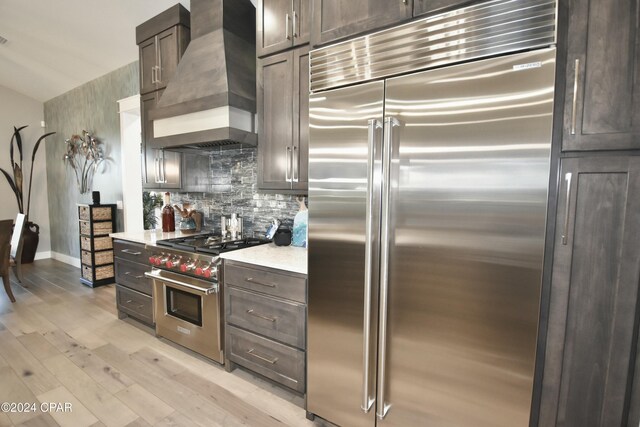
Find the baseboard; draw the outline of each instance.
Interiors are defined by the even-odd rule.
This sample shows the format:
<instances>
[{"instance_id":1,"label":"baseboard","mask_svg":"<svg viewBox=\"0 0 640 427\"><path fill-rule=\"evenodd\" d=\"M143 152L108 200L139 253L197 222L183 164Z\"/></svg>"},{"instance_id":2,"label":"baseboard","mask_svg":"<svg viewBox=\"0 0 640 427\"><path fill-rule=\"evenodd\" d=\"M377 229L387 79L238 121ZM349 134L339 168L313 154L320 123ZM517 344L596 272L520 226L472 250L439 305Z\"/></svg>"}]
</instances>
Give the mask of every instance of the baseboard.
<instances>
[{"instance_id":1,"label":"baseboard","mask_svg":"<svg viewBox=\"0 0 640 427\"><path fill-rule=\"evenodd\" d=\"M36 252L34 259L35 260L47 259L52 258L52 252L50 251L44 251L40 252Z\"/></svg>"},{"instance_id":2,"label":"baseboard","mask_svg":"<svg viewBox=\"0 0 640 427\"><path fill-rule=\"evenodd\" d=\"M52 250L51 254L51 258L60 261L78 268L80 268L81 264L80 258L76 258L65 254L58 253Z\"/></svg>"}]
</instances>

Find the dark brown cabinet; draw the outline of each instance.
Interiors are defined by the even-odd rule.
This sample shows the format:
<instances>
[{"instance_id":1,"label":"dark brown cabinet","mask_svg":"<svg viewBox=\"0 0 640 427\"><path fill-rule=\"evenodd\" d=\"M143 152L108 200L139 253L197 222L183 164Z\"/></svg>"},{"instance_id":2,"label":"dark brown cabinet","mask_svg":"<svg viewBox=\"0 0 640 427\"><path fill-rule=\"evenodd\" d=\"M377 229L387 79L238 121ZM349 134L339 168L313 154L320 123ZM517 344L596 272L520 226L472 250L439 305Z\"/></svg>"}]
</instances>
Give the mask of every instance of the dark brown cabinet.
<instances>
[{"instance_id":1,"label":"dark brown cabinet","mask_svg":"<svg viewBox=\"0 0 640 427\"><path fill-rule=\"evenodd\" d=\"M259 122L258 126L259 142L259 188L270 190L307 190L308 136L308 85L309 47L302 47L259 60L258 69L258 112Z\"/></svg>"},{"instance_id":2,"label":"dark brown cabinet","mask_svg":"<svg viewBox=\"0 0 640 427\"><path fill-rule=\"evenodd\" d=\"M261 57L297 46L309 43L310 27L310 0L259 0L257 7L257 20L256 43L257 56Z\"/></svg>"},{"instance_id":3,"label":"dark brown cabinet","mask_svg":"<svg viewBox=\"0 0 640 427\"><path fill-rule=\"evenodd\" d=\"M178 63L190 41L189 18L189 12L179 4L142 24L136 28L136 38L139 49L140 83L140 93L144 94L164 88L175 73Z\"/></svg>"},{"instance_id":4,"label":"dark brown cabinet","mask_svg":"<svg viewBox=\"0 0 640 427\"><path fill-rule=\"evenodd\" d=\"M313 0L311 39L311 44L315 47L373 30L406 20L412 17L414 0Z\"/></svg>"},{"instance_id":5,"label":"dark brown cabinet","mask_svg":"<svg viewBox=\"0 0 640 427\"><path fill-rule=\"evenodd\" d=\"M569 1L568 42L564 118L562 147L564 151L640 149L640 35L638 31L638 1L590 0Z\"/></svg>"},{"instance_id":6,"label":"dark brown cabinet","mask_svg":"<svg viewBox=\"0 0 640 427\"><path fill-rule=\"evenodd\" d=\"M130 317L152 326L154 325L152 281L143 274L152 270L148 264L148 252L144 244L120 240L116 240L114 244L116 284L116 303L119 319Z\"/></svg>"},{"instance_id":7,"label":"dark brown cabinet","mask_svg":"<svg viewBox=\"0 0 640 427\"><path fill-rule=\"evenodd\" d=\"M148 189L181 189L181 177L182 155L176 152L171 152L155 148L153 142L153 129L152 122L148 119L150 110L156 107L167 83L175 74L179 62L190 41L190 32L189 28L190 14L182 5L178 4L136 27L136 39L139 46L141 109L141 131L142 137L141 152L143 188Z\"/></svg>"},{"instance_id":8,"label":"dark brown cabinet","mask_svg":"<svg viewBox=\"0 0 640 427\"><path fill-rule=\"evenodd\" d=\"M539 426L639 426L640 384L638 372L638 325L640 314L638 298L640 273L640 157L567 158L561 161L561 180L556 229L548 328Z\"/></svg>"},{"instance_id":9,"label":"dark brown cabinet","mask_svg":"<svg viewBox=\"0 0 640 427\"><path fill-rule=\"evenodd\" d=\"M151 142L153 138L153 130L152 123L148 118L148 114L151 109L155 108L164 90L160 90L141 96L141 107L142 141L141 147L142 155L143 187L146 189L180 189L182 184L181 173L182 154L177 152L172 152L154 148Z\"/></svg>"},{"instance_id":10,"label":"dark brown cabinet","mask_svg":"<svg viewBox=\"0 0 640 427\"><path fill-rule=\"evenodd\" d=\"M307 284L306 275L224 260L225 308L225 346L226 370L231 371L238 365L258 373L276 382L300 393L304 393L306 389L306 331L307 309ZM253 279L259 277L259 282Z\"/></svg>"}]
</instances>

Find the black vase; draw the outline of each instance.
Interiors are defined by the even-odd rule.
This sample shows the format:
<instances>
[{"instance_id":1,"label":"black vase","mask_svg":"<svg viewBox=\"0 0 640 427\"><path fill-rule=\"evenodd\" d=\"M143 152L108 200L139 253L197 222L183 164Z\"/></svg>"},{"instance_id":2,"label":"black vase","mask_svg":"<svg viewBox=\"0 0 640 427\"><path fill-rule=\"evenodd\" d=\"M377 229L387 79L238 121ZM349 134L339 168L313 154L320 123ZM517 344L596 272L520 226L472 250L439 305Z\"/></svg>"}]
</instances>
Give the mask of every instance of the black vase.
<instances>
[{"instance_id":1,"label":"black vase","mask_svg":"<svg viewBox=\"0 0 640 427\"><path fill-rule=\"evenodd\" d=\"M25 224L25 228L23 232L23 244L21 260L22 264L32 263L34 260L38 245L39 241L39 225L29 221Z\"/></svg>"}]
</instances>

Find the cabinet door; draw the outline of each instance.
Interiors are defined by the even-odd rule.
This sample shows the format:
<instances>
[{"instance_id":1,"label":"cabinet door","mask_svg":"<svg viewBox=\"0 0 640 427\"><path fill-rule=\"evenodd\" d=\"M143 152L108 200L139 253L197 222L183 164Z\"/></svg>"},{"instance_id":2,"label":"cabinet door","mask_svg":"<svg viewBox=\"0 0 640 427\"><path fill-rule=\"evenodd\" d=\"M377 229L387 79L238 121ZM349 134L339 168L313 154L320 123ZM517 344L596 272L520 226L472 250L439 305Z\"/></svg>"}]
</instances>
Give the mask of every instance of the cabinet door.
<instances>
[{"instance_id":1,"label":"cabinet door","mask_svg":"<svg viewBox=\"0 0 640 427\"><path fill-rule=\"evenodd\" d=\"M293 17L292 0L259 0L257 7L257 29L256 34L257 40L256 44L257 54L260 57L289 48L293 45L293 32L292 23Z\"/></svg>"},{"instance_id":2,"label":"cabinet door","mask_svg":"<svg viewBox=\"0 0 640 427\"><path fill-rule=\"evenodd\" d=\"M467 0L414 0L413 11L413 16L415 17L424 14L436 12L446 9L452 8L468 2Z\"/></svg>"},{"instance_id":3,"label":"cabinet door","mask_svg":"<svg viewBox=\"0 0 640 427\"><path fill-rule=\"evenodd\" d=\"M294 16L293 29L293 42L294 46L298 46L309 43L310 33L311 0L293 0L293 12Z\"/></svg>"},{"instance_id":4,"label":"cabinet door","mask_svg":"<svg viewBox=\"0 0 640 427\"><path fill-rule=\"evenodd\" d=\"M153 136L153 130L152 123L148 118L149 111L155 107L160 95L156 92L152 92L141 96L140 100L141 104L141 148L143 188L159 188L159 161L158 150L153 149L151 143Z\"/></svg>"},{"instance_id":5,"label":"cabinet door","mask_svg":"<svg viewBox=\"0 0 640 427\"><path fill-rule=\"evenodd\" d=\"M166 189L180 189L182 185L181 178L181 165L182 157L181 153L163 150L162 151L162 155L161 170L163 183L161 188Z\"/></svg>"},{"instance_id":6,"label":"cabinet door","mask_svg":"<svg viewBox=\"0 0 640 427\"><path fill-rule=\"evenodd\" d=\"M540 419L539 426L638 426L639 414L628 409L640 407L639 383L632 386L639 314L638 297L640 256L640 157L566 159L562 161L560 195L557 214L555 244Z\"/></svg>"},{"instance_id":7,"label":"cabinet door","mask_svg":"<svg viewBox=\"0 0 640 427\"><path fill-rule=\"evenodd\" d=\"M315 46L322 45L361 33L368 32L411 18L413 6L413 0L313 0L313 10L311 44Z\"/></svg>"},{"instance_id":8,"label":"cabinet door","mask_svg":"<svg viewBox=\"0 0 640 427\"><path fill-rule=\"evenodd\" d=\"M293 95L293 123L292 186L293 190L307 190L308 182L308 152L309 130L309 47L304 47L294 50L294 61L293 80L294 84Z\"/></svg>"},{"instance_id":9,"label":"cabinet door","mask_svg":"<svg viewBox=\"0 0 640 427\"><path fill-rule=\"evenodd\" d=\"M291 189L291 168L293 132L293 50L279 54L258 61L258 82L257 105L259 121L258 125L259 189Z\"/></svg>"},{"instance_id":10,"label":"cabinet door","mask_svg":"<svg viewBox=\"0 0 640 427\"><path fill-rule=\"evenodd\" d=\"M180 57L179 58L178 39L178 27L176 26L164 31L157 36L158 56L158 69L156 75L157 82L156 84L157 88L162 88L166 87L167 83L175 74Z\"/></svg>"},{"instance_id":11,"label":"cabinet door","mask_svg":"<svg viewBox=\"0 0 640 427\"><path fill-rule=\"evenodd\" d=\"M595 150L640 149L640 76L638 20L638 1L594 0L575 0L570 2L564 119L563 150Z\"/></svg>"},{"instance_id":12,"label":"cabinet door","mask_svg":"<svg viewBox=\"0 0 640 427\"><path fill-rule=\"evenodd\" d=\"M140 94L146 94L156 90L155 77L155 68L157 65L157 49L156 38L152 37L139 45L140 87Z\"/></svg>"}]
</instances>

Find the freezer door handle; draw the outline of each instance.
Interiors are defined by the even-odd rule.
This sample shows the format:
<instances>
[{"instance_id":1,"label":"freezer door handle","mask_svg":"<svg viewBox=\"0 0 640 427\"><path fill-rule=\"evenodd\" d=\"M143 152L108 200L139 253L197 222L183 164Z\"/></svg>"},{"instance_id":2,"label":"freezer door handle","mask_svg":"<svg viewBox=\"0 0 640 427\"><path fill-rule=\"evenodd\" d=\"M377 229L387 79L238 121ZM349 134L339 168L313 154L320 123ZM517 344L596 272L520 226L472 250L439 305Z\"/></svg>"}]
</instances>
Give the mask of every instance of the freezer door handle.
<instances>
[{"instance_id":1,"label":"freezer door handle","mask_svg":"<svg viewBox=\"0 0 640 427\"><path fill-rule=\"evenodd\" d=\"M374 234L374 218L375 206L374 208L375 197L373 197L375 175L374 170L376 154L376 135L378 130L382 128L382 123L378 120L372 119L368 121L368 173L366 203L366 230L365 253L365 271L363 333L363 374L362 397L361 409L367 414L375 402L375 392L371 392L370 375L370 355L371 333L371 310L373 256L374 246L372 241Z\"/></svg>"},{"instance_id":2,"label":"freezer door handle","mask_svg":"<svg viewBox=\"0 0 640 427\"><path fill-rule=\"evenodd\" d=\"M377 392L377 405L376 414L378 419L383 420L391 406L385 400L386 374L386 356L387 324L388 298L388 280L389 270L388 266L389 254L389 242L390 234L389 230L390 218L390 214L389 210L390 200L391 159L393 142L393 128L400 126L400 122L393 117L385 117L384 126L385 135L383 147L382 196L382 212L380 270L380 292L379 315L379 327L377 379L378 383Z\"/></svg>"}]
</instances>

